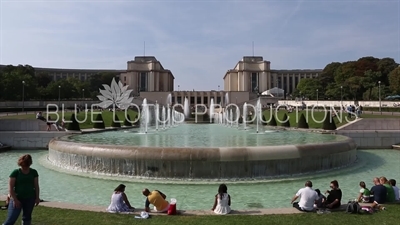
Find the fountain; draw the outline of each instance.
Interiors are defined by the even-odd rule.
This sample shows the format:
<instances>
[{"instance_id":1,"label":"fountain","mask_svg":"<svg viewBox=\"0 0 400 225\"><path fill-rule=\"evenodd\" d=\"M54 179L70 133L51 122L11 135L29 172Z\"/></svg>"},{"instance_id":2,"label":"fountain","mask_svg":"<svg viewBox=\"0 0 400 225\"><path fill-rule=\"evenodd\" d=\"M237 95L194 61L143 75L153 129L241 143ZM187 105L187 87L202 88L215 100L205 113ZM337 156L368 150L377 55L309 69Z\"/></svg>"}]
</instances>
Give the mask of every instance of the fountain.
<instances>
[{"instance_id":1,"label":"fountain","mask_svg":"<svg viewBox=\"0 0 400 225\"><path fill-rule=\"evenodd\" d=\"M209 115L210 119L210 123L213 123L214 116L215 112L213 111L215 111L214 104L214 100L215 99L211 98L210 103Z\"/></svg>"},{"instance_id":2,"label":"fountain","mask_svg":"<svg viewBox=\"0 0 400 225\"><path fill-rule=\"evenodd\" d=\"M166 120L167 118L166 113L167 113L164 105L162 108L162 114L161 112L162 117L163 129L166 129L166 125L167 121Z\"/></svg>"},{"instance_id":3,"label":"fountain","mask_svg":"<svg viewBox=\"0 0 400 225\"><path fill-rule=\"evenodd\" d=\"M352 139L338 135L326 135L306 132L286 131L271 133L260 132L258 136L245 130L255 129L258 133L261 113L261 105L258 99L255 112L256 126L246 124L248 111L246 102L243 107L243 130L233 129L234 111L225 107L218 115L219 124L184 124L184 120L189 116L188 99L185 98L184 114L170 107L171 99L167 98L167 108L163 107L160 114L163 119L167 118L169 128L161 132L152 132L159 129L160 110L157 102L154 110L150 110L150 105L144 98L141 111L139 132L110 131L106 132L64 136L50 141L48 160L54 165L68 170L109 175L116 175L150 179L188 179L192 180L213 179L252 179L291 176L301 173L312 173L346 166L354 162L356 158L356 145ZM215 113L212 106L209 113ZM236 108L236 114L241 112ZM210 103L214 105L213 98Z\"/></svg>"},{"instance_id":4,"label":"fountain","mask_svg":"<svg viewBox=\"0 0 400 225\"><path fill-rule=\"evenodd\" d=\"M225 105L226 107L229 103L229 96L227 92L225 95Z\"/></svg>"},{"instance_id":5,"label":"fountain","mask_svg":"<svg viewBox=\"0 0 400 225\"><path fill-rule=\"evenodd\" d=\"M188 100L186 96L184 102L184 115L186 119L189 118L190 118L190 105Z\"/></svg>"}]
</instances>

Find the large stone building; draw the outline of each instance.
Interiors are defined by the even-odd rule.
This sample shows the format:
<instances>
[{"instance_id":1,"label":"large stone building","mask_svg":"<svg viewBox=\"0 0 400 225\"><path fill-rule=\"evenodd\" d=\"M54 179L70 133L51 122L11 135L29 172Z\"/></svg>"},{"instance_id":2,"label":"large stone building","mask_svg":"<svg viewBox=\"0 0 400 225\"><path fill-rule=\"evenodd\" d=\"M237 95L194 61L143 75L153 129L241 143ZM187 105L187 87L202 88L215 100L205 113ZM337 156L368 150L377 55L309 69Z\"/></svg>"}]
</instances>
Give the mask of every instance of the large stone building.
<instances>
[{"instance_id":1,"label":"large stone building","mask_svg":"<svg viewBox=\"0 0 400 225\"><path fill-rule=\"evenodd\" d=\"M262 56L245 56L242 60L238 62L234 68L227 71L224 77L224 91L241 91L261 93L275 87L285 90L285 93L291 93L295 90L297 85L302 78L315 78L323 71L319 69L315 70L271 70L269 61L264 61Z\"/></svg>"},{"instance_id":2,"label":"large stone building","mask_svg":"<svg viewBox=\"0 0 400 225\"><path fill-rule=\"evenodd\" d=\"M46 73L52 76L53 80L65 79L69 77L73 77L84 81L90 78L104 72L114 73L124 85L128 85L134 95L146 98L150 101L157 102L165 104L170 93L172 103L184 104L185 98L188 98L188 103L192 105L199 104L209 105L212 98L215 103L222 104L223 106L227 103L242 103L256 98L258 94L275 87L282 89L288 94L292 93L301 79L306 78L316 78L323 70L272 70L270 61L266 61L260 56L246 56L236 64L234 68L227 71L223 78L224 82L224 90L198 91L174 91L174 77L171 71L164 68L160 62L153 56L136 56L134 60L128 61L126 70L100 70L78 69L34 68L36 73ZM0 69L4 67L4 65L0 65Z\"/></svg>"}]
</instances>

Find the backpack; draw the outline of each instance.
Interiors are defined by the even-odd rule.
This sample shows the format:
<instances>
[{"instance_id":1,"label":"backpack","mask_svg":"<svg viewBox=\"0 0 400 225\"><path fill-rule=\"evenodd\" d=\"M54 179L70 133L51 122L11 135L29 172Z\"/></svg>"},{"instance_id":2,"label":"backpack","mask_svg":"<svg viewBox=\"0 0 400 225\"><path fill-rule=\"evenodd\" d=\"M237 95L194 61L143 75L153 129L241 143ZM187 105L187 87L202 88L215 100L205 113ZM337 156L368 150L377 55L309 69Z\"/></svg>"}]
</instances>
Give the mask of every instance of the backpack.
<instances>
[{"instance_id":1,"label":"backpack","mask_svg":"<svg viewBox=\"0 0 400 225\"><path fill-rule=\"evenodd\" d=\"M346 213L357 214L361 211L361 207L357 201L351 201L349 202L348 203L348 204L346 208Z\"/></svg>"}]
</instances>

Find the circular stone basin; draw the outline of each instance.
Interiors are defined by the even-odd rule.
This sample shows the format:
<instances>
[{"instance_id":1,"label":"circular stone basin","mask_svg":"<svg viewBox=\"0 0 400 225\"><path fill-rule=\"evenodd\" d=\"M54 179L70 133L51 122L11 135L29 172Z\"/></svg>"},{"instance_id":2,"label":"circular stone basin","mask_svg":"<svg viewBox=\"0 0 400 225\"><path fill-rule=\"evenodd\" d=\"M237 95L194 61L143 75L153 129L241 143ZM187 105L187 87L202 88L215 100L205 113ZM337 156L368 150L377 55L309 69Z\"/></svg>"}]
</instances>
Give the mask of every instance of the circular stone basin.
<instances>
[{"instance_id":1,"label":"circular stone basin","mask_svg":"<svg viewBox=\"0 0 400 225\"><path fill-rule=\"evenodd\" d=\"M266 132L262 130L257 131L253 126L248 130L242 130L214 124L182 124L177 127L157 131L153 130L146 134L132 132L116 131L75 135L54 139L49 144L49 161L54 165L69 170L98 173L109 175L122 175L140 178L163 179L183 179L187 180L206 179L249 179L282 177L328 170L346 166L356 161L356 145L353 140L344 136L336 135L294 131Z\"/></svg>"}]
</instances>

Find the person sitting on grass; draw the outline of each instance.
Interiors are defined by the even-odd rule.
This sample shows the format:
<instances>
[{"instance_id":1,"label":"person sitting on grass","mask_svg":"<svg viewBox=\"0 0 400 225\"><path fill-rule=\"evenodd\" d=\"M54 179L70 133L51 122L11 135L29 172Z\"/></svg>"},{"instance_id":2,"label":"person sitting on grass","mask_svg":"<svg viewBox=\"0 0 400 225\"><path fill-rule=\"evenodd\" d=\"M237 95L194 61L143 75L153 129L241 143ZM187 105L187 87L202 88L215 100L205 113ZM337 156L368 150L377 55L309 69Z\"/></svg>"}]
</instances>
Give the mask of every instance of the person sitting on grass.
<instances>
[{"instance_id":1,"label":"person sitting on grass","mask_svg":"<svg viewBox=\"0 0 400 225\"><path fill-rule=\"evenodd\" d=\"M387 190L380 182L379 178L377 177L376 176L373 180L373 183L376 185L372 187L370 191L373 196L374 197L370 198L370 202L372 203L371 207L374 208L381 208L380 205L380 204L384 204L386 202L387 194Z\"/></svg>"},{"instance_id":2,"label":"person sitting on grass","mask_svg":"<svg viewBox=\"0 0 400 225\"><path fill-rule=\"evenodd\" d=\"M123 184L121 184L116 188L115 188L113 193L111 197L111 202L107 209L107 211L112 213L129 212L133 212L135 208L131 206L131 205L125 193L125 188L127 187Z\"/></svg>"},{"instance_id":3,"label":"person sitting on grass","mask_svg":"<svg viewBox=\"0 0 400 225\"><path fill-rule=\"evenodd\" d=\"M359 192L359 195L357 199L358 202L368 203L370 200L370 191L366 186L365 182L361 181L359 184L359 185L361 188Z\"/></svg>"},{"instance_id":4,"label":"person sitting on grass","mask_svg":"<svg viewBox=\"0 0 400 225\"><path fill-rule=\"evenodd\" d=\"M327 195L328 193L327 199L324 204L326 208L332 209L339 208L341 205L342 192L340 188L337 180L333 180L332 182L331 180L330 186L331 190L327 190L326 193Z\"/></svg>"},{"instance_id":5,"label":"person sitting on grass","mask_svg":"<svg viewBox=\"0 0 400 225\"><path fill-rule=\"evenodd\" d=\"M231 206L231 200L230 196L227 192L227 187L225 184L221 184L218 189L218 194L216 195L215 196L214 204L211 210L215 213L221 215L229 214L231 211L230 204Z\"/></svg>"},{"instance_id":6,"label":"person sitting on grass","mask_svg":"<svg viewBox=\"0 0 400 225\"><path fill-rule=\"evenodd\" d=\"M324 202L326 201L326 197L322 194L321 193L319 189L315 189L316 194L317 192L318 198L315 202L314 207L314 208L319 209L323 208Z\"/></svg>"},{"instance_id":7,"label":"person sitting on grass","mask_svg":"<svg viewBox=\"0 0 400 225\"><path fill-rule=\"evenodd\" d=\"M395 201L398 201L396 202L400 201L400 191L398 187L396 185L396 180L392 179L390 179L389 182L392 187L394 191L395 197Z\"/></svg>"},{"instance_id":8,"label":"person sitting on grass","mask_svg":"<svg viewBox=\"0 0 400 225\"><path fill-rule=\"evenodd\" d=\"M36 119L43 120L41 121L46 121L45 117L42 115L42 112L38 112L36 115Z\"/></svg>"},{"instance_id":9,"label":"person sitting on grass","mask_svg":"<svg viewBox=\"0 0 400 225\"><path fill-rule=\"evenodd\" d=\"M317 199L318 201L318 196L317 192L312 189L312 182L310 181L306 181L305 186L305 187L298 190L298 191L292 199L291 203L293 207L301 211L310 212L314 211L314 204ZM300 196L300 201L298 202L294 202L299 198Z\"/></svg>"},{"instance_id":10,"label":"person sitting on grass","mask_svg":"<svg viewBox=\"0 0 400 225\"><path fill-rule=\"evenodd\" d=\"M161 192L162 191L155 190L151 192L147 188L142 191L142 193L145 197L146 195L145 210L146 212L150 212L150 204L154 205L154 210L157 212L167 212L169 208L169 202L164 199L166 199L166 195Z\"/></svg>"},{"instance_id":11,"label":"person sitting on grass","mask_svg":"<svg viewBox=\"0 0 400 225\"><path fill-rule=\"evenodd\" d=\"M386 177L380 177L380 183L387 189L387 193L386 202L389 202L390 203L395 201L395 194L393 188L390 184Z\"/></svg>"}]
</instances>

